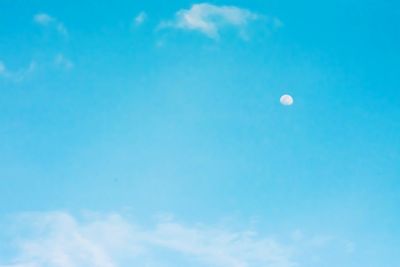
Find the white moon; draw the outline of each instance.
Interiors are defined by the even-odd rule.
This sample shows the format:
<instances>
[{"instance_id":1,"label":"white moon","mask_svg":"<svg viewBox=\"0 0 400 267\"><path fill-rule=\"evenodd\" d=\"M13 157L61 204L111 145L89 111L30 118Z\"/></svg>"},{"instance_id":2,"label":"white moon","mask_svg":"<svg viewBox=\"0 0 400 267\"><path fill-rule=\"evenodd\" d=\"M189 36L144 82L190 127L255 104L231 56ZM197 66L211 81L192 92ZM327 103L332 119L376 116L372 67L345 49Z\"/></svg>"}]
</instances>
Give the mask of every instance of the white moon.
<instances>
[{"instance_id":1,"label":"white moon","mask_svg":"<svg viewBox=\"0 0 400 267\"><path fill-rule=\"evenodd\" d=\"M280 103L285 106L289 106L293 104L294 101L292 96L288 95L289 94L285 94L281 96L280 99Z\"/></svg>"}]
</instances>

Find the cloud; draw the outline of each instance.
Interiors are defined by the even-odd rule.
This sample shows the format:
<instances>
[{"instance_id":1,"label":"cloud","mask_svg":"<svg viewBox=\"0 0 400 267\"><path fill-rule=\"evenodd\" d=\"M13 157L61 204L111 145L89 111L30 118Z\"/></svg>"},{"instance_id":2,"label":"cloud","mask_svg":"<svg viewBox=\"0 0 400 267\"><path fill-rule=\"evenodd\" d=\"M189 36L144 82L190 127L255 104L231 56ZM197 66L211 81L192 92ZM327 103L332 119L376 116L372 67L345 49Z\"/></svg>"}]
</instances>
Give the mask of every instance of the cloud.
<instances>
[{"instance_id":1,"label":"cloud","mask_svg":"<svg viewBox=\"0 0 400 267\"><path fill-rule=\"evenodd\" d=\"M229 231L219 227L189 226L173 221L158 221L154 226L146 228L131 222L119 214L104 215L90 215L80 219L64 212L21 215L13 224L17 230L11 243L17 244L17 256L7 262L0 263L1 267L94 267L141 266L177 266L182 258L199 266L209 265L224 267L243 267L252 266L289 267L296 266L291 257L291 249L271 238L261 236L253 232L247 231Z\"/></svg>"},{"instance_id":2,"label":"cloud","mask_svg":"<svg viewBox=\"0 0 400 267\"><path fill-rule=\"evenodd\" d=\"M6 72L6 68L5 64L1 61L0 62L0 75L4 75Z\"/></svg>"},{"instance_id":3,"label":"cloud","mask_svg":"<svg viewBox=\"0 0 400 267\"><path fill-rule=\"evenodd\" d=\"M34 17L34 21L39 24L45 26L49 25L50 23L55 21L55 19L47 14L41 13L40 14L36 14Z\"/></svg>"},{"instance_id":4,"label":"cloud","mask_svg":"<svg viewBox=\"0 0 400 267\"><path fill-rule=\"evenodd\" d=\"M139 26L143 24L146 21L147 17L147 13L146 13L143 11L141 12L136 16L134 20L134 24L135 26Z\"/></svg>"},{"instance_id":5,"label":"cloud","mask_svg":"<svg viewBox=\"0 0 400 267\"><path fill-rule=\"evenodd\" d=\"M59 34L64 36L65 37L69 36L68 35L68 32L64 24L57 19L45 13L39 13L33 16L33 18L34 22L43 27L47 27L52 28L58 32Z\"/></svg>"},{"instance_id":6,"label":"cloud","mask_svg":"<svg viewBox=\"0 0 400 267\"><path fill-rule=\"evenodd\" d=\"M201 33L212 39L219 39L221 28L231 27L236 28L241 35L244 34L246 26L252 21L259 20L262 16L251 11L234 6L218 6L206 3L202 3L198 4L194 4L190 9L182 9L176 12L174 20L161 22L158 28L172 28L190 31L196 31Z\"/></svg>"},{"instance_id":7,"label":"cloud","mask_svg":"<svg viewBox=\"0 0 400 267\"><path fill-rule=\"evenodd\" d=\"M56 57L54 59L54 63L55 65L64 69L69 70L73 68L74 66L73 62L69 59L64 56L64 55L60 53L61 54L56 55Z\"/></svg>"},{"instance_id":8,"label":"cloud","mask_svg":"<svg viewBox=\"0 0 400 267\"><path fill-rule=\"evenodd\" d=\"M16 69L12 69L8 68L4 62L0 60L0 78L8 81L15 82L21 82L30 77L36 72L38 68L38 64L36 61L32 60L27 66ZM45 62L40 65L42 67L48 67L55 66L59 68L59 69L70 70L74 68L74 63L62 53L58 53L54 58L52 62Z\"/></svg>"},{"instance_id":9,"label":"cloud","mask_svg":"<svg viewBox=\"0 0 400 267\"><path fill-rule=\"evenodd\" d=\"M269 238L260 238L254 233L249 231L237 232L226 231L221 229L193 228L172 222L158 225L149 240L154 244L170 249L195 258L207 264L226 267L262 266L280 266L284 267L295 266L294 262L290 258L290 249Z\"/></svg>"},{"instance_id":10,"label":"cloud","mask_svg":"<svg viewBox=\"0 0 400 267\"><path fill-rule=\"evenodd\" d=\"M31 61L29 65L27 67L17 70L13 71L8 69L5 64L4 62L0 61L0 77L7 78L5 79L10 80L14 82L20 82L28 77L35 71L37 67L37 63L35 61Z\"/></svg>"},{"instance_id":11,"label":"cloud","mask_svg":"<svg viewBox=\"0 0 400 267\"><path fill-rule=\"evenodd\" d=\"M204 266L227 267L285 267L306 266L317 257L323 263L319 253L325 254L326 250L331 251L340 244L342 253L352 253L355 246L353 242L339 239L328 236L313 236L309 237L299 230L295 231L296 240L281 242L287 238L268 237L251 230L228 230L227 225L208 225L201 224L189 225L181 223L170 217L160 217L153 223L141 224L133 221L131 217L123 216L119 214L104 214L88 213L77 216L64 212L19 214L7 224L2 223L3 231L8 233L9 240L0 240L1 244L10 244L6 250L13 247L15 251L10 254L7 259L0 259L0 267L99 267L144 266L158 267L171 266Z\"/></svg>"}]
</instances>

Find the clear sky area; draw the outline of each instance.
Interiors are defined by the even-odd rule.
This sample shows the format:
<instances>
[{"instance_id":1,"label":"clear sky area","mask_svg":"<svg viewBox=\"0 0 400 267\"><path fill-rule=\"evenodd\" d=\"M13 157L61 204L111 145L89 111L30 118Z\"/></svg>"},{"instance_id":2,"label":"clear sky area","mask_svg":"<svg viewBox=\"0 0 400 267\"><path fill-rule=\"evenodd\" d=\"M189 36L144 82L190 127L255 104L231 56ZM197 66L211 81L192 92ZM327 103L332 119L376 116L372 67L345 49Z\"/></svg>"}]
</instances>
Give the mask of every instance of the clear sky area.
<instances>
[{"instance_id":1,"label":"clear sky area","mask_svg":"<svg viewBox=\"0 0 400 267\"><path fill-rule=\"evenodd\" d=\"M191 1L83 0L58 1L44 0L0 0L0 267L362 267L400 267L400 2L393 0L328 0L324 1L264 0Z\"/></svg>"}]
</instances>

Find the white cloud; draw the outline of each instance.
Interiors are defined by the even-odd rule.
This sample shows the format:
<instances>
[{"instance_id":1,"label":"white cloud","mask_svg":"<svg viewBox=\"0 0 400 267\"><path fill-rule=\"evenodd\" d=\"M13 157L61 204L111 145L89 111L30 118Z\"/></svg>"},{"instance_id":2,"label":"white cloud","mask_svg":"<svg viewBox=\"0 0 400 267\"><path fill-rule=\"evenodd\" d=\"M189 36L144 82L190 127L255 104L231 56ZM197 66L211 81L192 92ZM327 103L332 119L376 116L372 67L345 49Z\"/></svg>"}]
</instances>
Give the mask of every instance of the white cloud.
<instances>
[{"instance_id":1,"label":"white cloud","mask_svg":"<svg viewBox=\"0 0 400 267\"><path fill-rule=\"evenodd\" d=\"M37 65L35 61L31 61L29 65L27 67L17 70L13 71L8 69L5 64L1 61L0 62L0 76L1 76L15 82L20 82L25 79L35 71L37 67Z\"/></svg>"},{"instance_id":2,"label":"white cloud","mask_svg":"<svg viewBox=\"0 0 400 267\"><path fill-rule=\"evenodd\" d=\"M64 56L64 55L60 53L61 54L56 55L56 57L54 59L54 64L57 66L65 69L68 70L72 69L74 66L73 62L69 59Z\"/></svg>"},{"instance_id":3,"label":"white cloud","mask_svg":"<svg viewBox=\"0 0 400 267\"><path fill-rule=\"evenodd\" d=\"M43 13L39 13L34 16L34 21L38 24L45 26L50 24L50 23L55 21L55 19L47 14Z\"/></svg>"},{"instance_id":4,"label":"white cloud","mask_svg":"<svg viewBox=\"0 0 400 267\"><path fill-rule=\"evenodd\" d=\"M36 23L41 26L46 27L50 27L54 29L60 34L66 37L68 36L68 32L64 24L57 19L45 13L39 13L35 15L34 15L33 19L35 23Z\"/></svg>"},{"instance_id":5,"label":"white cloud","mask_svg":"<svg viewBox=\"0 0 400 267\"><path fill-rule=\"evenodd\" d=\"M144 226L118 214L87 214L79 217L63 212L50 212L47 213L23 214L11 221L12 226L2 229L8 232L12 239L2 243L16 245L16 255L10 260L0 259L0 267L108 267L131 266L150 266L155 267L192 265L197 266L234 267L284 267L305 266L316 257L323 263L318 253L322 248L322 254L326 249L330 250L338 244L342 245L342 252L350 253L354 251L354 244L349 241L343 242L337 239L335 246L328 245L336 239L326 236L307 237L302 231L296 229L295 236L301 233L301 237L284 244L279 240L247 230L239 231L227 230L226 226L187 225L178 222L169 216L160 218L153 224L148 224Z\"/></svg>"},{"instance_id":6,"label":"white cloud","mask_svg":"<svg viewBox=\"0 0 400 267\"><path fill-rule=\"evenodd\" d=\"M146 13L143 11L141 12L136 16L134 20L134 24L137 26L141 25L146 21L147 17L147 13Z\"/></svg>"},{"instance_id":7,"label":"white cloud","mask_svg":"<svg viewBox=\"0 0 400 267\"><path fill-rule=\"evenodd\" d=\"M37 63L35 61L31 61L29 65L25 68L10 74L11 77L14 81L19 82L25 79L29 76L36 71L37 67Z\"/></svg>"},{"instance_id":8,"label":"white cloud","mask_svg":"<svg viewBox=\"0 0 400 267\"><path fill-rule=\"evenodd\" d=\"M221 29L225 27L233 27L239 30L240 33L243 34L246 26L252 21L259 20L261 16L251 11L234 6L218 6L206 3L201 3L199 4L195 4L189 9L184 9L180 10L175 14L175 18L171 21L165 21L160 24L158 28L173 28L192 31L198 31L210 38L215 39L219 38Z\"/></svg>"},{"instance_id":9,"label":"white cloud","mask_svg":"<svg viewBox=\"0 0 400 267\"><path fill-rule=\"evenodd\" d=\"M8 68L4 62L0 60L0 78L4 78L6 80L13 82L21 82L30 77L36 72L38 68L38 64L36 61L32 60L27 66L16 69L12 69ZM74 63L68 58L64 54L60 53L55 56L53 60L50 64L57 67L61 69L70 70L74 67ZM42 67L45 66L50 67L49 62L41 65Z\"/></svg>"},{"instance_id":10,"label":"white cloud","mask_svg":"<svg viewBox=\"0 0 400 267\"><path fill-rule=\"evenodd\" d=\"M97 267L138 266L174 266L181 256L200 265L197 266L209 265L224 267L245 267L250 266L291 267L296 265L291 257L291 250L286 246L272 239L247 231L230 231L215 227L188 226L172 221L159 221L154 227L144 228L131 222L119 215L97 216L90 216L80 220L67 213L59 212L49 213L24 215L19 218L19 227L30 234L21 238L15 238L14 242L18 241L18 255L11 262L0 264L1 267Z\"/></svg>"},{"instance_id":11,"label":"white cloud","mask_svg":"<svg viewBox=\"0 0 400 267\"><path fill-rule=\"evenodd\" d=\"M5 64L1 61L0 62L0 75L4 75L6 72L6 68Z\"/></svg>"},{"instance_id":12,"label":"white cloud","mask_svg":"<svg viewBox=\"0 0 400 267\"><path fill-rule=\"evenodd\" d=\"M240 232L234 232L217 229L196 228L188 227L172 222L158 225L155 230L151 235L149 240L154 244L167 248L198 259L207 264L218 266L242 267L251 265L256 266L294 266L295 264L291 259L290 250L272 239L266 238L259 238L255 233L246 231Z\"/></svg>"}]
</instances>

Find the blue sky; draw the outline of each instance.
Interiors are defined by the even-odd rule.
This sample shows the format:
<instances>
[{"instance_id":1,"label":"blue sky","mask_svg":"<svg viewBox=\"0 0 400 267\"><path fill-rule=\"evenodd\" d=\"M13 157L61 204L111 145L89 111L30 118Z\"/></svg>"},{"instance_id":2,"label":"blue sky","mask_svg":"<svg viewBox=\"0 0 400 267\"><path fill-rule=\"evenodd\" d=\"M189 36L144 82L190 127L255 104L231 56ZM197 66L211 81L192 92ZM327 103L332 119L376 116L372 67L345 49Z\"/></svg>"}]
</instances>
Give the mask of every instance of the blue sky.
<instances>
[{"instance_id":1,"label":"blue sky","mask_svg":"<svg viewBox=\"0 0 400 267\"><path fill-rule=\"evenodd\" d=\"M43 0L1 0L0 5L0 215L0 267L83 267L166 266L269 267L310 266L389 267L400 266L400 211L400 100L399 85L400 6L396 1L360 0L312 1L215 1L209 2L177 1L66 1L62 4ZM278 98L287 93L294 97L294 105L282 106Z\"/></svg>"}]
</instances>

